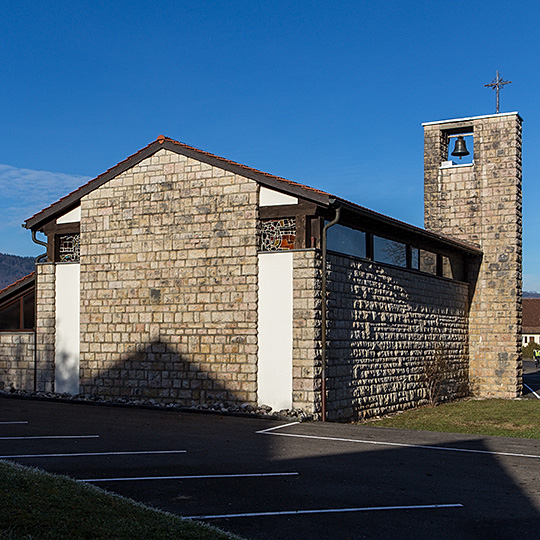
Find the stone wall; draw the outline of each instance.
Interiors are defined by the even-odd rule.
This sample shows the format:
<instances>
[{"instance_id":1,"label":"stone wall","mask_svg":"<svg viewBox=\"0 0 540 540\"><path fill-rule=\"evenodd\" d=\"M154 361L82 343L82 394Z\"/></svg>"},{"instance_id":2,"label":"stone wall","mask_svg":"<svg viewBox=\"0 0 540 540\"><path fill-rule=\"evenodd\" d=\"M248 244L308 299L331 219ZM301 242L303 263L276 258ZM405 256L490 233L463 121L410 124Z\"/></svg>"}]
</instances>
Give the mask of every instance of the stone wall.
<instances>
[{"instance_id":1,"label":"stone wall","mask_svg":"<svg viewBox=\"0 0 540 540\"><path fill-rule=\"evenodd\" d=\"M327 350L328 420L355 420L414 407L426 402L428 395L426 389L426 370L440 354L451 367L451 380L447 387L448 392L457 397L466 392L467 366L467 336L468 284L330 253L328 259L328 337Z\"/></svg>"},{"instance_id":2,"label":"stone wall","mask_svg":"<svg viewBox=\"0 0 540 540\"><path fill-rule=\"evenodd\" d=\"M0 390L6 390L12 389L32 391L34 388L34 332L0 332Z\"/></svg>"},{"instance_id":3,"label":"stone wall","mask_svg":"<svg viewBox=\"0 0 540 540\"><path fill-rule=\"evenodd\" d=\"M321 353L321 263L320 252L314 249L294 251L293 262L293 408L301 409L312 414L320 413L321 396L320 391Z\"/></svg>"},{"instance_id":4,"label":"stone wall","mask_svg":"<svg viewBox=\"0 0 540 540\"><path fill-rule=\"evenodd\" d=\"M36 318L37 340L37 382L36 387L38 391L43 391L47 392L54 391L55 340L55 274L55 263L40 263L36 265L36 285L37 305Z\"/></svg>"},{"instance_id":5,"label":"stone wall","mask_svg":"<svg viewBox=\"0 0 540 540\"><path fill-rule=\"evenodd\" d=\"M83 393L98 393L105 397L138 396L189 405L217 401L256 404L257 379L257 256L258 232L257 219L258 185L253 181L163 149L84 197L81 202L81 388Z\"/></svg>"},{"instance_id":6,"label":"stone wall","mask_svg":"<svg viewBox=\"0 0 540 540\"><path fill-rule=\"evenodd\" d=\"M449 236L478 244L484 252L481 266L469 266L469 281L473 283L470 313L470 377L480 395L487 397L515 397L521 395L522 376L521 353L522 225L521 160L521 119L515 112L474 118L425 124L425 228ZM448 133L472 129L474 140L474 160L473 165L441 167L442 162L447 161Z\"/></svg>"}]
</instances>

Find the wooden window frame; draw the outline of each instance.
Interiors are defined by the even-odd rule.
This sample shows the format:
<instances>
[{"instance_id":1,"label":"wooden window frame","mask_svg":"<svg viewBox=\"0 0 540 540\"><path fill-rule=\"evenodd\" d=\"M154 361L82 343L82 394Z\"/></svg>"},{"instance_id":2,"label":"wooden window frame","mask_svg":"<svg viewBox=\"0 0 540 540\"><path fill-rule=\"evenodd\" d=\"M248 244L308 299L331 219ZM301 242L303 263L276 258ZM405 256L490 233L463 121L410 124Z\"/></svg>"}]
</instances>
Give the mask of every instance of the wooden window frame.
<instances>
[{"instance_id":1,"label":"wooden window frame","mask_svg":"<svg viewBox=\"0 0 540 540\"><path fill-rule=\"evenodd\" d=\"M47 236L47 262L60 262L59 257L59 246L58 237L63 235L74 234L80 234L80 223L76 222L73 223L57 224L53 222L44 227L43 231Z\"/></svg>"},{"instance_id":2,"label":"wooden window frame","mask_svg":"<svg viewBox=\"0 0 540 540\"><path fill-rule=\"evenodd\" d=\"M0 333L21 332L34 332L35 328L35 321L36 317L35 308L35 298L34 301L34 326L31 328L24 328L24 298L29 295L34 294L35 296L35 289L33 290L28 290L24 292L12 299L4 305L0 306L0 310L10 307L18 302L19 304L19 323L17 329L0 329Z\"/></svg>"}]
</instances>

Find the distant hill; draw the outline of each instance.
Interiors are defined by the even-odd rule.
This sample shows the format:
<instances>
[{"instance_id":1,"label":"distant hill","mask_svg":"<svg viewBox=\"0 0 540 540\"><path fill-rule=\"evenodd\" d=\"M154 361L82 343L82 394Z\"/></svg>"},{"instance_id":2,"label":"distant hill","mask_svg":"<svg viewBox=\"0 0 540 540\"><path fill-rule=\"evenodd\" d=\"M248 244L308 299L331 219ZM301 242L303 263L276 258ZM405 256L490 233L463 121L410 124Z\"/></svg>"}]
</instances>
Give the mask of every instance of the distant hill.
<instances>
[{"instance_id":1,"label":"distant hill","mask_svg":"<svg viewBox=\"0 0 540 540\"><path fill-rule=\"evenodd\" d=\"M31 273L35 268L35 259L32 257L23 257L15 255L4 254L0 253L0 290L11 284L21 278Z\"/></svg>"},{"instance_id":2,"label":"distant hill","mask_svg":"<svg viewBox=\"0 0 540 540\"><path fill-rule=\"evenodd\" d=\"M540 294L539 292L531 291L523 291L523 298L540 298Z\"/></svg>"}]
</instances>

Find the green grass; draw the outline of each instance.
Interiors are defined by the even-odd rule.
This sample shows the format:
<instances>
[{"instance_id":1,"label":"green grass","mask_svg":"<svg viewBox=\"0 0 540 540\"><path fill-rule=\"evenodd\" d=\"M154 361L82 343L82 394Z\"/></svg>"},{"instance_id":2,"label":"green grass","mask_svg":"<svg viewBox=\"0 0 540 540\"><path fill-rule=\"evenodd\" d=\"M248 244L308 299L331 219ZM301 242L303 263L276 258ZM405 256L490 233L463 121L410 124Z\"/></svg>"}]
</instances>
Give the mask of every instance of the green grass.
<instances>
[{"instance_id":1,"label":"green grass","mask_svg":"<svg viewBox=\"0 0 540 540\"><path fill-rule=\"evenodd\" d=\"M0 539L5 540L150 540L228 540L240 538L213 527L150 508L125 498L108 493L94 486L77 482L69 478L50 474L4 461L0 461Z\"/></svg>"},{"instance_id":2,"label":"green grass","mask_svg":"<svg viewBox=\"0 0 540 540\"><path fill-rule=\"evenodd\" d=\"M515 400L491 399L481 400L472 399L468 400L443 404L436 407L425 407L408 411L390 417L367 421L369 425L407 429L510 437L540 439L540 401L531 399Z\"/></svg>"}]
</instances>

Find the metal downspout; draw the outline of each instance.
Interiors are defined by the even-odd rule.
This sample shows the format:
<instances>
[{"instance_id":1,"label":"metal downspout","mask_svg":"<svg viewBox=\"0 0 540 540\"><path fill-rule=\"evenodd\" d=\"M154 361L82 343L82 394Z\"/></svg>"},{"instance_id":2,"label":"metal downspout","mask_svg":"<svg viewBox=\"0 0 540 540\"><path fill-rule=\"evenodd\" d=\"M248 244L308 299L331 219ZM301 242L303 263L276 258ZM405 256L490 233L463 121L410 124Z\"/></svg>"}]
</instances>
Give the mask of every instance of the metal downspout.
<instances>
[{"instance_id":1,"label":"metal downspout","mask_svg":"<svg viewBox=\"0 0 540 540\"><path fill-rule=\"evenodd\" d=\"M38 273L36 267L35 280L35 289L34 322L34 386L34 392L38 391L37 390L37 348L38 344L37 339L37 307L38 293L37 295L38 287ZM35 230L32 230L32 241L37 244L48 248L47 243L37 239ZM47 257L47 252L36 257L35 262L37 265L42 259Z\"/></svg>"},{"instance_id":2,"label":"metal downspout","mask_svg":"<svg viewBox=\"0 0 540 540\"><path fill-rule=\"evenodd\" d=\"M326 269L327 263L327 230L338 222L340 218L341 206L335 207L335 218L330 222L324 225L322 235L322 295L321 318L321 407L321 419L324 423L327 418L327 405L326 382L326 371L327 357L326 352L327 316L327 273ZM332 206L336 203L335 199L331 199L330 202Z\"/></svg>"}]
</instances>

